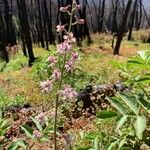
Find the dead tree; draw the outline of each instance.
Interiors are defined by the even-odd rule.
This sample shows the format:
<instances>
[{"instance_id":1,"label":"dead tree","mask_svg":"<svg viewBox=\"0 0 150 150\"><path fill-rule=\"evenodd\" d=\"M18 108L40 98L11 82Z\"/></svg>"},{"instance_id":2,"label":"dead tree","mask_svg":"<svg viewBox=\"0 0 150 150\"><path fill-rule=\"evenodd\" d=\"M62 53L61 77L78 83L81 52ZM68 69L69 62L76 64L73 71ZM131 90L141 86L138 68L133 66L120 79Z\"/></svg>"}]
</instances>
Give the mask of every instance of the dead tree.
<instances>
[{"instance_id":1,"label":"dead tree","mask_svg":"<svg viewBox=\"0 0 150 150\"><path fill-rule=\"evenodd\" d=\"M122 19L122 23L119 31L117 35L117 39L113 54L116 55L120 54L119 53L120 46L123 38L123 36L126 30L126 26L129 12L132 4L132 0L128 0L128 1L125 11L124 15Z\"/></svg>"},{"instance_id":2,"label":"dead tree","mask_svg":"<svg viewBox=\"0 0 150 150\"><path fill-rule=\"evenodd\" d=\"M135 0L135 1L132 14L131 19L130 27L129 28L129 32L128 39L130 42L132 35L132 31L134 23L135 15L137 4L137 0Z\"/></svg>"},{"instance_id":3,"label":"dead tree","mask_svg":"<svg viewBox=\"0 0 150 150\"><path fill-rule=\"evenodd\" d=\"M20 26L25 42L28 52L29 60L29 66L31 66L35 59L32 46L32 41L30 33L30 29L28 20L28 16L26 8L25 0L17 0L18 12L19 19L20 23Z\"/></svg>"}]
</instances>

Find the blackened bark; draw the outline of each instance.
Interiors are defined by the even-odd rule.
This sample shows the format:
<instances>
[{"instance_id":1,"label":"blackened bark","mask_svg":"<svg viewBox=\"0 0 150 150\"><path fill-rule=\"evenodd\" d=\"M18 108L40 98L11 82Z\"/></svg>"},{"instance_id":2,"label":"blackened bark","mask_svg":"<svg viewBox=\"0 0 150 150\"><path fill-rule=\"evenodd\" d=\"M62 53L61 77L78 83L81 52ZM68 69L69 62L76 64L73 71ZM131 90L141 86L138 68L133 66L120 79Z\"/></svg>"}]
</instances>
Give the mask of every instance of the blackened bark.
<instances>
[{"instance_id":1,"label":"blackened bark","mask_svg":"<svg viewBox=\"0 0 150 150\"><path fill-rule=\"evenodd\" d=\"M118 32L117 21L117 16L118 8L118 4L119 0L115 0L115 7L113 1L114 0L112 0L113 12L113 18L112 29L112 33L117 33Z\"/></svg>"},{"instance_id":2,"label":"blackened bark","mask_svg":"<svg viewBox=\"0 0 150 150\"><path fill-rule=\"evenodd\" d=\"M37 0L38 6L38 17L39 31L38 29L39 40L41 43L42 48L45 48L44 39L42 25L42 18L41 11L41 7L40 3L41 5L40 0Z\"/></svg>"},{"instance_id":3,"label":"blackened bark","mask_svg":"<svg viewBox=\"0 0 150 150\"><path fill-rule=\"evenodd\" d=\"M52 30L52 22L51 24L52 19L51 21L52 18L49 17L48 9L47 8L47 4L46 0L43 0L43 6L44 4L43 8L44 6L44 12L46 24L47 27L49 40L50 44L55 44L54 36ZM51 12L50 11L50 13L51 13Z\"/></svg>"},{"instance_id":4,"label":"blackened bark","mask_svg":"<svg viewBox=\"0 0 150 150\"><path fill-rule=\"evenodd\" d=\"M28 52L29 60L29 66L33 66L32 65L35 60L35 59L32 46L32 42L30 33L30 29L29 25L27 12L26 7L25 0L17 0L18 11L19 13L18 12L19 17L20 25L22 32L22 33L24 37L25 41Z\"/></svg>"},{"instance_id":5,"label":"blackened bark","mask_svg":"<svg viewBox=\"0 0 150 150\"><path fill-rule=\"evenodd\" d=\"M7 0L4 0L5 12L5 17L4 15L6 24L6 29L7 33L6 31L7 36L8 40L7 38L8 44L9 42L12 46L16 44L17 42L16 43L16 38L15 29L14 29L12 17L11 8L10 8Z\"/></svg>"},{"instance_id":6,"label":"blackened bark","mask_svg":"<svg viewBox=\"0 0 150 150\"><path fill-rule=\"evenodd\" d=\"M105 0L103 0L102 5L102 9L101 14L99 27L98 31L101 32L102 32L103 28L104 15L105 7Z\"/></svg>"},{"instance_id":7,"label":"blackened bark","mask_svg":"<svg viewBox=\"0 0 150 150\"><path fill-rule=\"evenodd\" d=\"M118 33L117 40L114 51L114 55L118 55L119 53L120 46L123 38L124 33L126 29L126 26L129 12L131 7L132 1L133 0L128 0L128 1L125 11L122 21L122 24L120 29Z\"/></svg>"},{"instance_id":8,"label":"blackened bark","mask_svg":"<svg viewBox=\"0 0 150 150\"><path fill-rule=\"evenodd\" d=\"M132 14L131 22L129 30L128 40L130 41L132 36L132 31L134 23L135 15L137 3L137 0L135 0L135 1Z\"/></svg>"},{"instance_id":9,"label":"blackened bark","mask_svg":"<svg viewBox=\"0 0 150 150\"><path fill-rule=\"evenodd\" d=\"M7 38L8 40L7 36L6 32L7 34L7 30L6 30L3 18L1 11L0 12L0 50L2 50L2 56L6 62L7 64L9 61L9 57L8 53L6 49L6 47L8 43Z\"/></svg>"}]
</instances>

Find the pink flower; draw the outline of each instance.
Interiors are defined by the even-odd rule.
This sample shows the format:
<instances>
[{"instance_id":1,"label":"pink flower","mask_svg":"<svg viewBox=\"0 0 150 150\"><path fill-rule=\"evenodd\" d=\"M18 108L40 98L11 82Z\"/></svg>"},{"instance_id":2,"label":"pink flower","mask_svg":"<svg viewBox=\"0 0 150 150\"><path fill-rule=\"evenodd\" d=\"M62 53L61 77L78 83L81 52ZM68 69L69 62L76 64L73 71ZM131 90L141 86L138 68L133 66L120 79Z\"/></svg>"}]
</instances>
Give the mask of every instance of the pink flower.
<instances>
[{"instance_id":1,"label":"pink flower","mask_svg":"<svg viewBox=\"0 0 150 150\"><path fill-rule=\"evenodd\" d=\"M83 7L80 5L76 5L77 9L81 9Z\"/></svg>"},{"instance_id":2,"label":"pink flower","mask_svg":"<svg viewBox=\"0 0 150 150\"><path fill-rule=\"evenodd\" d=\"M54 80L59 80L61 76L61 72L57 69L54 69L52 76L52 78L56 79Z\"/></svg>"},{"instance_id":3,"label":"pink flower","mask_svg":"<svg viewBox=\"0 0 150 150\"><path fill-rule=\"evenodd\" d=\"M57 46L57 50L60 54L64 54L71 51L72 47L73 46L66 41L62 43Z\"/></svg>"},{"instance_id":4,"label":"pink flower","mask_svg":"<svg viewBox=\"0 0 150 150\"><path fill-rule=\"evenodd\" d=\"M61 99L65 100L68 99L72 99L76 97L77 95L76 91L72 88L71 87L70 85L65 85L63 90L60 91L61 95L62 93L63 98Z\"/></svg>"},{"instance_id":5,"label":"pink flower","mask_svg":"<svg viewBox=\"0 0 150 150\"><path fill-rule=\"evenodd\" d=\"M75 43L76 41L76 39L74 37L72 32L71 32L67 35L65 35L63 36L64 40L65 40L69 43Z\"/></svg>"},{"instance_id":6,"label":"pink flower","mask_svg":"<svg viewBox=\"0 0 150 150\"><path fill-rule=\"evenodd\" d=\"M52 82L53 81L48 80L44 81L40 83L40 87L42 88L42 92L50 92L52 89Z\"/></svg>"},{"instance_id":7,"label":"pink flower","mask_svg":"<svg viewBox=\"0 0 150 150\"><path fill-rule=\"evenodd\" d=\"M67 72L69 72L73 70L73 68L74 62L71 60L73 59L69 60L65 65L65 68Z\"/></svg>"},{"instance_id":8,"label":"pink flower","mask_svg":"<svg viewBox=\"0 0 150 150\"><path fill-rule=\"evenodd\" d=\"M40 114L35 117L36 118L40 120L44 120L45 115L46 117L47 112L41 112Z\"/></svg>"},{"instance_id":9,"label":"pink flower","mask_svg":"<svg viewBox=\"0 0 150 150\"><path fill-rule=\"evenodd\" d=\"M65 30L65 26L60 24L56 26L56 32L61 32Z\"/></svg>"},{"instance_id":10,"label":"pink flower","mask_svg":"<svg viewBox=\"0 0 150 150\"><path fill-rule=\"evenodd\" d=\"M40 131L36 130L34 130L33 133L33 137L37 139L42 137L42 133Z\"/></svg>"},{"instance_id":11,"label":"pink flower","mask_svg":"<svg viewBox=\"0 0 150 150\"><path fill-rule=\"evenodd\" d=\"M84 24L85 23L84 19L78 19L77 22L78 20L78 24Z\"/></svg>"},{"instance_id":12,"label":"pink flower","mask_svg":"<svg viewBox=\"0 0 150 150\"><path fill-rule=\"evenodd\" d=\"M47 60L50 64L49 66L52 67L57 63L57 58L53 56L49 56Z\"/></svg>"},{"instance_id":13,"label":"pink flower","mask_svg":"<svg viewBox=\"0 0 150 150\"><path fill-rule=\"evenodd\" d=\"M71 53L72 55L71 60L74 61L76 61L78 58L79 57L79 53L77 52L73 52Z\"/></svg>"},{"instance_id":14,"label":"pink flower","mask_svg":"<svg viewBox=\"0 0 150 150\"><path fill-rule=\"evenodd\" d=\"M69 7L71 7L71 5L69 5L65 7L60 7L59 11L63 12L67 12Z\"/></svg>"}]
</instances>

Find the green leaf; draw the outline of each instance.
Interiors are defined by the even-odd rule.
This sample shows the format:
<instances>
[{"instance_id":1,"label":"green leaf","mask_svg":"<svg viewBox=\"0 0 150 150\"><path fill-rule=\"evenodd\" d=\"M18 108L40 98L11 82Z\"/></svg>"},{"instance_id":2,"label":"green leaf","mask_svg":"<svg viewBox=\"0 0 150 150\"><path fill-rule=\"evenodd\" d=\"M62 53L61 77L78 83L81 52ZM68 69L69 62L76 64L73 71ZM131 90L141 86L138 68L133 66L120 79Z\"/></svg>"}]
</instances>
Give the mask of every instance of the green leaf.
<instances>
[{"instance_id":1,"label":"green leaf","mask_svg":"<svg viewBox=\"0 0 150 150\"><path fill-rule=\"evenodd\" d=\"M147 51L143 50L141 50L137 52L140 57L144 60L148 59L147 58Z\"/></svg>"},{"instance_id":2,"label":"green leaf","mask_svg":"<svg viewBox=\"0 0 150 150\"><path fill-rule=\"evenodd\" d=\"M33 139L33 129L30 127L26 125L22 125L21 128L25 133L27 137L29 137Z\"/></svg>"},{"instance_id":3,"label":"green leaf","mask_svg":"<svg viewBox=\"0 0 150 150\"><path fill-rule=\"evenodd\" d=\"M120 93L117 95L127 104L125 105L129 105L128 106L137 116L139 113L139 105L135 98L132 97L126 94Z\"/></svg>"},{"instance_id":4,"label":"green leaf","mask_svg":"<svg viewBox=\"0 0 150 150\"><path fill-rule=\"evenodd\" d=\"M18 150L18 145L16 143L12 143L8 146L7 150Z\"/></svg>"},{"instance_id":5,"label":"green leaf","mask_svg":"<svg viewBox=\"0 0 150 150\"><path fill-rule=\"evenodd\" d=\"M40 126L39 120L38 120L35 118L31 117L31 118L35 124L37 128L41 131L43 130L41 124Z\"/></svg>"},{"instance_id":6,"label":"green leaf","mask_svg":"<svg viewBox=\"0 0 150 150\"><path fill-rule=\"evenodd\" d=\"M106 150L111 150L116 146L118 141L114 141L116 142L113 142L108 146Z\"/></svg>"},{"instance_id":7,"label":"green leaf","mask_svg":"<svg viewBox=\"0 0 150 150\"><path fill-rule=\"evenodd\" d=\"M94 141L94 150L99 150L99 140L97 136Z\"/></svg>"},{"instance_id":8,"label":"green leaf","mask_svg":"<svg viewBox=\"0 0 150 150\"><path fill-rule=\"evenodd\" d=\"M133 64L134 67L136 65L134 64L139 65L143 65L143 63L139 61L135 60L130 60L126 63Z\"/></svg>"},{"instance_id":9,"label":"green leaf","mask_svg":"<svg viewBox=\"0 0 150 150\"><path fill-rule=\"evenodd\" d=\"M144 77L139 79L135 82L140 82L150 84L150 77Z\"/></svg>"},{"instance_id":10,"label":"green leaf","mask_svg":"<svg viewBox=\"0 0 150 150\"><path fill-rule=\"evenodd\" d=\"M146 117L144 116L138 116L134 124L135 132L136 130L136 136L139 137L137 138L141 140L142 139L142 135L144 131L146 128Z\"/></svg>"},{"instance_id":11,"label":"green leaf","mask_svg":"<svg viewBox=\"0 0 150 150\"><path fill-rule=\"evenodd\" d=\"M118 98L114 97L110 98L111 97L107 97L107 99L112 105L114 107L121 113L124 115L127 114L127 110L126 109L123 105L123 104L118 101Z\"/></svg>"},{"instance_id":12,"label":"green leaf","mask_svg":"<svg viewBox=\"0 0 150 150\"><path fill-rule=\"evenodd\" d=\"M144 95L140 95L137 99L139 102L139 103L145 110L146 111L149 113L150 113L150 102L145 99L144 100Z\"/></svg>"},{"instance_id":13,"label":"green leaf","mask_svg":"<svg viewBox=\"0 0 150 150\"><path fill-rule=\"evenodd\" d=\"M101 119L105 119L112 118L118 116L118 114L117 113L113 111L101 110L102 111L98 112L96 116Z\"/></svg>"},{"instance_id":14,"label":"green leaf","mask_svg":"<svg viewBox=\"0 0 150 150\"><path fill-rule=\"evenodd\" d=\"M122 68L122 64L115 61L110 61L110 62L112 66L117 68L120 69Z\"/></svg>"},{"instance_id":15,"label":"green leaf","mask_svg":"<svg viewBox=\"0 0 150 150\"><path fill-rule=\"evenodd\" d=\"M25 150L27 149L27 143L23 140L17 140L19 141L12 142L9 146L7 150L18 150L19 147L23 148Z\"/></svg>"},{"instance_id":16,"label":"green leaf","mask_svg":"<svg viewBox=\"0 0 150 150\"><path fill-rule=\"evenodd\" d=\"M126 116L121 117L119 121L117 123L116 131L118 131L124 124L127 120L128 119L128 115L124 115Z\"/></svg>"}]
</instances>

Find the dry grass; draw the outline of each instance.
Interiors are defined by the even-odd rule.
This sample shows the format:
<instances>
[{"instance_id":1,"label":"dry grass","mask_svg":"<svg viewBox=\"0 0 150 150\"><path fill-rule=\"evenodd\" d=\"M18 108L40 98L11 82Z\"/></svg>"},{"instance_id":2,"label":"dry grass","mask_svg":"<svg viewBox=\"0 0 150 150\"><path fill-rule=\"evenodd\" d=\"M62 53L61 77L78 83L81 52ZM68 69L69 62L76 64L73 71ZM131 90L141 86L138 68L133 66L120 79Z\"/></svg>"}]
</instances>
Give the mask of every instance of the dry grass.
<instances>
[{"instance_id":1,"label":"dry grass","mask_svg":"<svg viewBox=\"0 0 150 150\"><path fill-rule=\"evenodd\" d=\"M142 29L138 31L133 31L132 41L133 40L140 41L144 43L150 42L150 41L147 40L150 40L150 29L145 30L143 29Z\"/></svg>"}]
</instances>

